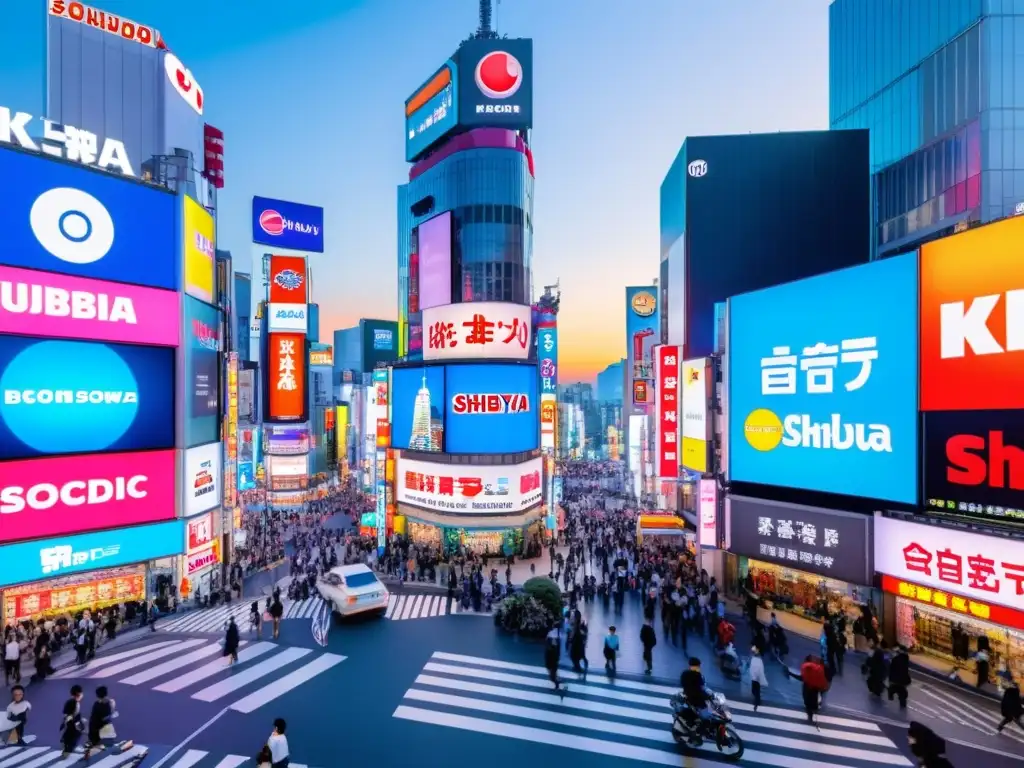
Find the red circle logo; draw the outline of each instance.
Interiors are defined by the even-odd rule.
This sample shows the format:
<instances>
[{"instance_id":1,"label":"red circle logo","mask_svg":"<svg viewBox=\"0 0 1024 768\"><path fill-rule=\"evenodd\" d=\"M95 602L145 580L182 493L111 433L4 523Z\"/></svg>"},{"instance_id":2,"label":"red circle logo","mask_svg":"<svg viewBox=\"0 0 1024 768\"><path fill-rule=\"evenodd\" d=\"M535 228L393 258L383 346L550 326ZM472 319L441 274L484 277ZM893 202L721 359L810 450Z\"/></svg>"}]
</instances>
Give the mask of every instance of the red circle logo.
<instances>
[{"instance_id":1,"label":"red circle logo","mask_svg":"<svg viewBox=\"0 0 1024 768\"><path fill-rule=\"evenodd\" d=\"M269 235L275 236L283 234L284 229L284 223L282 215L273 209L263 210L259 217L259 222L261 229Z\"/></svg>"},{"instance_id":2,"label":"red circle logo","mask_svg":"<svg viewBox=\"0 0 1024 768\"><path fill-rule=\"evenodd\" d=\"M492 99L507 99L514 95L519 89L523 81L523 72L519 60L509 53L502 51L493 51L481 58L476 67L475 74L475 80L478 87L483 94Z\"/></svg>"}]
</instances>

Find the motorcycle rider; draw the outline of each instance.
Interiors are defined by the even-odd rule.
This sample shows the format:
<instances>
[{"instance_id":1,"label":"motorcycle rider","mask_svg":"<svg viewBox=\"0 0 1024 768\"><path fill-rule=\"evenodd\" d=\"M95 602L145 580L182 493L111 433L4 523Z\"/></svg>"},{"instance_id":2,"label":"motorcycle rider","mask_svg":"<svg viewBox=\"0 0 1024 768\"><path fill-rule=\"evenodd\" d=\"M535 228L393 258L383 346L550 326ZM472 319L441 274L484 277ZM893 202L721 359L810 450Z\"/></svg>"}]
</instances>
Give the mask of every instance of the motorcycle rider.
<instances>
[{"instance_id":1,"label":"motorcycle rider","mask_svg":"<svg viewBox=\"0 0 1024 768\"><path fill-rule=\"evenodd\" d=\"M709 705L711 694L707 687L705 679L701 671L701 660L692 656L689 660L689 668L681 674L680 684L684 698L691 711L702 721L710 720L712 715ZM691 727L695 724L691 718L688 723Z\"/></svg>"}]
</instances>

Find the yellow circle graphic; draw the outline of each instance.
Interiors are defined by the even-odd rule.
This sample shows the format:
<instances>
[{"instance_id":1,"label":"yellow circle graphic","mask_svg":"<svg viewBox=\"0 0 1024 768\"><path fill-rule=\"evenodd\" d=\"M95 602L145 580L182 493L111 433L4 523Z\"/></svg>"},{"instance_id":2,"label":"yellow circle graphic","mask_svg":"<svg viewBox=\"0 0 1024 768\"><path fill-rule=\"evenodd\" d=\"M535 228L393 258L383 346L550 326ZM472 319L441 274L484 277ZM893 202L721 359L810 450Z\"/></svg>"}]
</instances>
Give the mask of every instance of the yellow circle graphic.
<instances>
[{"instance_id":1,"label":"yellow circle graphic","mask_svg":"<svg viewBox=\"0 0 1024 768\"><path fill-rule=\"evenodd\" d=\"M764 408L755 410L749 414L744 423L744 435L750 446L759 451L766 452L772 450L778 446L782 440L783 428L782 422L774 412Z\"/></svg>"},{"instance_id":2,"label":"yellow circle graphic","mask_svg":"<svg viewBox=\"0 0 1024 768\"><path fill-rule=\"evenodd\" d=\"M653 315L656 310L656 299L653 293L646 291L641 291L633 296L631 303L632 309L638 316L645 317Z\"/></svg>"}]
</instances>

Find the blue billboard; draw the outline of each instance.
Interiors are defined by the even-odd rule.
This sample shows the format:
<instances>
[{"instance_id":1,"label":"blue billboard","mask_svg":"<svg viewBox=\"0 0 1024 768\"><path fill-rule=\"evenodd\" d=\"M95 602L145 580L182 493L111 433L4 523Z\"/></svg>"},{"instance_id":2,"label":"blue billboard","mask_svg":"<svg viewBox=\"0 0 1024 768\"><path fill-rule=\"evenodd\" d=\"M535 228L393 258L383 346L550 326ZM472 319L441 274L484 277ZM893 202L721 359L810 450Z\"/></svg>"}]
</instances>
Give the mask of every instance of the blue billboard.
<instances>
[{"instance_id":1,"label":"blue billboard","mask_svg":"<svg viewBox=\"0 0 1024 768\"><path fill-rule=\"evenodd\" d=\"M76 341L48 340L0 335L0 460L69 454L174 448L174 349Z\"/></svg>"},{"instance_id":2,"label":"blue billboard","mask_svg":"<svg viewBox=\"0 0 1024 768\"><path fill-rule=\"evenodd\" d=\"M539 411L537 366L508 364L447 365L445 381L445 451L449 453L469 453L492 454L513 453L537 449L539 445Z\"/></svg>"},{"instance_id":3,"label":"blue billboard","mask_svg":"<svg viewBox=\"0 0 1024 768\"><path fill-rule=\"evenodd\" d=\"M254 464L252 461L239 461L237 465L237 491L243 491L250 490L256 487Z\"/></svg>"},{"instance_id":4,"label":"blue billboard","mask_svg":"<svg viewBox=\"0 0 1024 768\"><path fill-rule=\"evenodd\" d=\"M908 254L734 297L729 306L729 479L913 504L917 503L918 419L917 413L918 307L917 295L918 255Z\"/></svg>"},{"instance_id":5,"label":"blue billboard","mask_svg":"<svg viewBox=\"0 0 1024 768\"><path fill-rule=\"evenodd\" d=\"M220 385L221 313L219 309L186 295L185 300L185 331L183 339L185 354L185 437L186 447L192 447L220 440Z\"/></svg>"},{"instance_id":6,"label":"blue billboard","mask_svg":"<svg viewBox=\"0 0 1024 768\"><path fill-rule=\"evenodd\" d=\"M324 253L323 207L253 196L252 207L252 242L278 248L317 253Z\"/></svg>"},{"instance_id":7,"label":"blue billboard","mask_svg":"<svg viewBox=\"0 0 1024 768\"><path fill-rule=\"evenodd\" d=\"M396 368L392 369L390 394L391 424L392 448L439 452L443 450L445 425L445 370L443 366Z\"/></svg>"},{"instance_id":8,"label":"blue billboard","mask_svg":"<svg viewBox=\"0 0 1024 768\"><path fill-rule=\"evenodd\" d=\"M406 131L406 162L413 162L429 147L442 138L458 124L458 71L454 62L450 59L446 64L427 80L405 103Z\"/></svg>"},{"instance_id":9,"label":"blue billboard","mask_svg":"<svg viewBox=\"0 0 1024 768\"><path fill-rule=\"evenodd\" d=\"M468 127L497 127L515 130L532 127L533 41L529 39L471 39L462 43L455 57L457 61L459 124Z\"/></svg>"},{"instance_id":10,"label":"blue billboard","mask_svg":"<svg viewBox=\"0 0 1024 768\"><path fill-rule=\"evenodd\" d=\"M115 529L93 533L30 541L0 546L0 560L3 564L0 574L0 587L58 578L83 572L147 562L159 558L183 553L185 542L185 520L180 519L163 523Z\"/></svg>"},{"instance_id":11,"label":"blue billboard","mask_svg":"<svg viewBox=\"0 0 1024 768\"><path fill-rule=\"evenodd\" d=\"M136 181L31 154L0 148L0 232L0 264L78 276L176 290L180 288L178 205L175 194Z\"/></svg>"},{"instance_id":12,"label":"blue billboard","mask_svg":"<svg viewBox=\"0 0 1024 768\"><path fill-rule=\"evenodd\" d=\"M627 369L627 381L631 391L622 393L628 410L632 405L633 411L645 412L653 408L655 391L655 372L654 349L660 342L660 311L657 286L635 286L626 288L626 337L627 347L625 354Z\"/></svg>"},{"instance_id":13,"label":"blue billboard","mask_svg":"<svg viewBox=\"0 0 1024 768\"><path fill-rule=\"evenodd\" d=\"M557 394L557 363L558 359L557 330L556 326L551 326L538 329L538 352L539 370L542 394Z\"/></svg>"}]
</instances>

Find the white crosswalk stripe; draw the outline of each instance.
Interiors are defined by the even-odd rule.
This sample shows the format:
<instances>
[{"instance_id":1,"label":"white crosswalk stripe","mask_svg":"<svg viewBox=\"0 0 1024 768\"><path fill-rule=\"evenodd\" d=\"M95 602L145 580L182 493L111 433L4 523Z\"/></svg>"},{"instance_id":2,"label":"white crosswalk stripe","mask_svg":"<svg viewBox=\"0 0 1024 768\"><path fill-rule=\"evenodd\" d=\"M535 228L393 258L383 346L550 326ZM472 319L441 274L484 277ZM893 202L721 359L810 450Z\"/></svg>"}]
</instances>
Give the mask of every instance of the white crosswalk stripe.
<instances>
[{"instance_id":1,"label":"white crosswalk stripe","mask_svg":"<svg viewBox=\"0 0 1024 768\"><path fill-rule=\"evenodd\" d=\"M143 745L136 745L130 749L117 754L101 753L93 756L88 763L84 762L80 753L62 759L60 748L40 747L14 748L0 749L0 768L69 768L88 765L88 768L135 768L151 749ZM251 763L251 757L232 754L218 754L196 749L190 749L182 753L173 755L170 761L163 764L164 768L235 768ZM289 762L290 768L309 768L305 764Z\"/></svg>"},{"instance_id":2,"label":"white crosswalk stripe","mask_svg":"<svg viewBox=\"0 0 1024 768\"><path fill-rule=\"evenodd\" d=\"M83 665L60 670L50 678L79 679L103 679L110 685L127 685L167 693L186 692L191 699L207 702L227 702L226 706L235 711L248 714L331 669L347 658L340 655L280 645L273 642L245 640L241 642L237 663L229 666L223 655L220 643L204 639L187 638L173 641L158 641L97 658ZM0 768L7 768L2 761L4 753L0 751Z\"/></svg>"},{"instance_id":3,"label":"white crosswalk stripe","mask_svg":"<svg viewBox=\"0 0 1024 768\"><path fill-rule=\"evenodd\" d=\"M661 765L679 766L681 754L671 735L669 698L678 691L672 687L619 678L614 680L594 671L585 682L570 679L564 699L554 693L545 668L437 651L433 655L393 714L395 718ZM843 768L913 765L873 722L819 714L816 726L807 724L802 709L764 705L755 714L750 704L731 702L734 723L747 748L738 765L784 768ZM700 758L719 759L715 745L706 745L697 752Z\"/></svg>"},{"instance_id":4,"label":"white crosswalk stripe","mask_svg":"<svg viewBox=\"0 0 1024 768\"><path fill-rule=\"evenodd\" d=\"M909 709L947 723L955 723L987 735L993 734L995 728L1003 719L996 702L977 696L966 702L962 692L949 686L924 680L919 677L910 688ZM1002 738L1009 738L1024 746L1024 734L1012 724L1003 730Z\"/></svg>"},{"instance_id":5,"label":"white crosswalk stripe","mask_svg":"<svg viewBox=\"0 0 1024 768\"><path fill-rule=\"evenodd\" d=\"M230 617L233 617L240 626L248 626L249 616L251 608L251 601L242 603L233 603L213 608L193 610L181 616L172 616L166 619L159 620L156 625L158 630L167 632L222 633ZM261 600L261 610L264 604Z\"/></svg>"}]
</instances>

